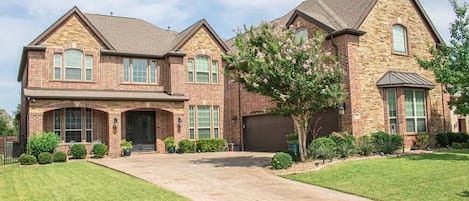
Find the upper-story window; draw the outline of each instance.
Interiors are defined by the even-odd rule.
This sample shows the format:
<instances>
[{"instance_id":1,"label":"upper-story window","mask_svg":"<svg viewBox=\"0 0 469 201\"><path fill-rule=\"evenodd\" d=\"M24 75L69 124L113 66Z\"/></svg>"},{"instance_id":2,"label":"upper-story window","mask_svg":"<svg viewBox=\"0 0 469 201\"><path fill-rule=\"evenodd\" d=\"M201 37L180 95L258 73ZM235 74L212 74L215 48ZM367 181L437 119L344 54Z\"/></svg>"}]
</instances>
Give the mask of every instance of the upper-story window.
<instances>
[{"instance_id":1,"label":"upper-story window","mask_svg":"<svg viewBox=\"0 0 469 201\"><path fill-rule=\"evenodd\" d=\"M156 60L145 59L131 58L124 58L123 63L123 82L128 83L148 83L153 84L157 83L157 73Z\"/></svg>"},{"instance_id":2,"label":"upper-story window","mask_svg":"<svg viewBox=\"0 0 469 201\"><path fill-rule=\"evenodd\" d=\"M67 50L63 53L54 53L54 80L79 80L92 81L93 56L89 55L83 56L83 54L80 50L71 49Z\"/></svg>"},{"instance_id":3,"label":"upper-story window","mask_svg":"<svg viewBox=\"0 0 469 201\"><path fill-rule=\"evenodd\" d=\"M392 29L393 45L393 51L394 53L403 54L408 54L407 37L407 30L404 26L396 24L397 25L393 25Z\"/></svg>"},{"instance_id":4,"label":"upper-story window","mask_svg":"<svg viewBox=\"0 0 469 201\"><path fill-rule=\"evenodd\" d=\"M218 61L216 60L210 60L210 57L206 56L197 56L195 59L191 58L188 59L188 82L205 83L218 83Z\"/></svg>"},{"instance_id":5,"label":"upper-story window","mask_svg":"<svg viewBox=\"0 0 469 201\"><path fill-rule=\"evenodd\" d=\"M295 34L295 42L298 43L306 41L308 38L308 29L304 28L297 30Z\"/></svg>"}]
</instances>

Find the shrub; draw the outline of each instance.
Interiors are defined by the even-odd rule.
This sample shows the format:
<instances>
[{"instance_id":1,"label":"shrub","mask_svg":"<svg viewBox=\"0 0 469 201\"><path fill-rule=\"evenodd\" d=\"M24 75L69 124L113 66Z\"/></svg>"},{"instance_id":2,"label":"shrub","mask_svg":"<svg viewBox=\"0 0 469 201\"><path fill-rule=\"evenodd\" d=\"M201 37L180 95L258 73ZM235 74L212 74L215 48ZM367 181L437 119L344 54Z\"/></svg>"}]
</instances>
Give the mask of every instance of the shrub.
<instances>
[{"instance_id":1,"label":"shrub","mask_svg":"<svg viewBox=\"0 0 469 201\"><path fill-rule=\"evenodd\" d=\"M465 148L463 143L459 143L455 142L452 144L452 148L455 149L461 149Z\"/></svg>"},{"instance_id":2,"label":"shrub","mask_svg":"<svg viewBox=\"0 0 469 201\"><path fill-rule=\"evenodd\" d=\"M53 154L53 162L66 162L67 160L67 154L65 152L59 151Z\"/></svg>"},{"instance_id":3,"label":"shrub","mask_svg":"<svg viewBox=\"0 0 469 201\"><path fill-rule=\"evenodd\" d=\"M99 143L97 143L93 145L92 150L93 153L95 158L103 158L107 153L107 146L105 144Z\"/></svg>"},{"instance_id":4,"label":"shrub","mask_svg":"<svg viewBox=\"0 0 469 201\"><path fill-rule=\"evenodd\" d=\"M448 136L446 133L440 133L436 135L437 143L440 147L447 147L449 145L449 141Z\"/></svg>"},{"instance_id":5,"label":"shrub","mask_svg":"<svg viewBox=\"0 0 469 201\"><path fill-rule=\"evenodd\" d=\"M226 147L226 143L224 139L201 139L197 141L197 150L201 152L218 152L225 151Z\"/></svg>"},{"instance_id":6,"label":"shrub","mask_svg":"<svg viewBox=\"0 0 469 201\"><path fill-rule=\"evenodd\" d=\"M452 145L452 144L456 142L457 143L464 143L468 141L469 137L469 135L468 135L464 133L447 133L448 141L448 143L451 147Z\"/></svg>"},{"instance_id":7,"label":"shrub","mask_svg":"<svg viewBox=\"0 0 469 201\"><path fill-rule=\"evenodd\" d=\"M48 152L43 152L39 154L38 159L38 163L41 164L47 164L52 163L52 154Z\"/></svg>"},{"instance_id":8,"label":"shrub","mask_svg":"<svg viewBox=\"0 0 469 201\"><path fill-rule=\"evenodd\" d=\"M326 137L321 137L312 141L308 148L308 153L313 159L322 158L323 160L323 164L326 159L331 159L335 156L336 152L336 146L335 142L331 139Z\"/></svg>"},{"instance_id":9,"label":"shrub","mask_svg":"<svg viewBox=\"0 0 469 201\"><path fill-rule=\"evenodd\" d=\"M86 157L87 153L87 152L86 148L84 144L73 144L71 147L71 153L73 158L76 159L84 159Z\"/></svg>"},{"instance_id":10,"label":"shrub","mask_svg":"<svg viewBox=\"0 0 469 201\"><path fill-rule=\"evenodd\" d=\"M20 164L23 165L32 165L36 163L37 163L37 159L36 158L34 155L24 153L23 155L22 153L19 159Z\"/></svg>"},{"instance_id":11,"label":"shrub","mask_svg":"<svg viewBox=\"0 0 469 201\"><path fill-rule=\"evenodd\" d=\"M295 154L292 150L285 150L287 151L283 151L283 153L289 154L292 158L293 161L298 162L302 159L301 158L299 154Z\"/></svg>"},{"instance_id":12,"label":"shrub","mask_svg":"<svg viewBox=\"0 0 469 201\"><path fill-rule=\"evenodd\" d=\"M272 168L275 169L286 169L292 166L292 158L289 154L281 152L277 152L273 157L271 161Z\"/></svg>"},{"instance_id":13,"label":"shrub","mask_svg":"<svg viewBox=\"0 0 469 201\"><path fill-rule=\"evenodd\" d=\"M428 134L419 134L416 138L415 142L417 146L419 149L423 149L427 148L429 144L429 140L430 138Z\"/></svg>"},{"instance_id":14,"label":"shrub","mask_svg":"<svg viewBox=\"0 0 469 201\"><path fill-rule=\"evenodd\" d=\"M60 138L57 134L50 132L45 132L40 134L34 135L28 139L27 149L29 154L31 154L38 158L39 154L43 152L54 153L60 142Z\"/></svg>"},{"instance_id":15,"label":"shrub","mask_svg":"<svg viewBox=\"0 0 469 201\"><path fill-rule=\"evenodd\" d=\"M285 137L287 137L287 144L297 144L297 145L299 144L298 135L297 133L293 133L289 134Z\"/></svg>"},{"instance_id":16,"label":"shrub","mask_svg":"<svg viewBox=\"0 0 469 201\"><path fill-rule=\"evenodd\" d=\"M373 153L375 148L374 145L372 138L369 136L362 136L360 137L359 137L356 144L357 144L358 151L360 155L365 156L369 156Z\"/></svg>"},{"instance_id":17,"label":"shrub","mask_svg":"<svg viewBox=\"0 0 469 201\"><path fill-rule=\"evenodd\" d=\"M165 146L165 148L168 149L172 147L175 148L176 146L175 140L174 137L168 137L164 140Z\"/></svg>"},{"instance_id":18,"label":"shrub","mask_svg":"<svg viewBox=\"0 0 469 201\"><path fill-rule=\"evenodd\" d=\"M178 146L177 153L195 153L197 148L197 146L195 142L186 139L184 140L179 141Z\"/></svg>"},{"instance_id":19,"label":"shrub","mask_svg":"<svg viewBox=\"0 0 469 201\"><path fill-rule=\"evenodd\" d=\"M352 154L355 149L355 137L351 135L349 135L343 132L334 132L328 137L331 139L336 143L337 148L336 152L337 151L338 156L343 158L347 158Z\"/></svg>"},{"instance_id":20,"label":"shrub","mask_svg":"<svg viewBox=\"0 0 469 201\"><path fill-rule=\"evenodd\" d=\"M376 151L385 153L386 154L392 154L401 148L402 148L403 144L403 140L402 136L395 134L391 134L384 132L380 131L372 134L373 141L375 145Z\"/></svg>"}]
</instances>

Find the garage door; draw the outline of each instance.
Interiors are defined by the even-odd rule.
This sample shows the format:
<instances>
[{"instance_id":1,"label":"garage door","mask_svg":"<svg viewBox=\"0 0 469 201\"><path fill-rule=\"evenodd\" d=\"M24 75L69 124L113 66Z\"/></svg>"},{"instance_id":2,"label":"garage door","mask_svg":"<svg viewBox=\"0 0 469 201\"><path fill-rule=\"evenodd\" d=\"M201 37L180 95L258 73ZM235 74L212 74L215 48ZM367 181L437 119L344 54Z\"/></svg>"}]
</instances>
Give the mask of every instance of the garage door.
<instances>
[{"instance_id":1,"label":"garage door","mask_svg":"<svg viewBox=\"0 0 469 201\"><path fill-rule=\"evenodd\" d=\"M288 146L286 142L286 135L294 132L293 120L289 117L276 116L270 115L260 115L256 116L243 117L244 124L243 128L244 138L244 149L247 151L272 152L287 150ZM337 111L332 109L323 112L315 116L314 120L320 119L318 122L319 133L318 137L322 136L326 136L335 131L339 131L338 119L338 115ZM312 134L308 135L307 144L312 140ZM315 123L313 121L311 126Z\"/></svg>"}]
</instances>

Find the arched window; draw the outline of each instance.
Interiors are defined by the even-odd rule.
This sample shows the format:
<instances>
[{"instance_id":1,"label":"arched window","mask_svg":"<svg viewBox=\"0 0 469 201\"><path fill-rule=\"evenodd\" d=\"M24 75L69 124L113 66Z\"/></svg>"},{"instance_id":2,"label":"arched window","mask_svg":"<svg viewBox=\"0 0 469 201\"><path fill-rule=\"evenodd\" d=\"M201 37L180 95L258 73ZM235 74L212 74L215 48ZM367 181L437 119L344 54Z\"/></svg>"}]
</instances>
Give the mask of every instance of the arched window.
<instances>
[{"instance_id":1,"label":"arched window","mask_svg":"<svg viewBox=\"0 0 469 201\"><path fill-rule=\"evenodd\" d=\"M68 80L80 80L82 79L81 74L82 74L83 60L83 54L81 51L72 49L70 50L66 50L65 53L65 79Z\"/></svg>"},{"instance_id":2,"label":"arched window","mask_svg":"<svg viewBox=\"0 0 469 201\"><path fill-rule=\"evenodd\" d=\"M407 30L404 26L395 24L397 25L393 25L392 29L393 45L393 49L394 53L403 54L408 54L407 41Z\"/></svg>"},{"instance_id":3,"label":"arched window","mask_svg":"<svg viewBox=\"0 0 469 201\"><path fill-rule=\"evenodd\" d=\"M308 30L306 28L302 28L302 29L297 30L295 34L295 42L298 43L302 42L303 40L303 42L308 39Z\"/></svg>"}]
</instances>

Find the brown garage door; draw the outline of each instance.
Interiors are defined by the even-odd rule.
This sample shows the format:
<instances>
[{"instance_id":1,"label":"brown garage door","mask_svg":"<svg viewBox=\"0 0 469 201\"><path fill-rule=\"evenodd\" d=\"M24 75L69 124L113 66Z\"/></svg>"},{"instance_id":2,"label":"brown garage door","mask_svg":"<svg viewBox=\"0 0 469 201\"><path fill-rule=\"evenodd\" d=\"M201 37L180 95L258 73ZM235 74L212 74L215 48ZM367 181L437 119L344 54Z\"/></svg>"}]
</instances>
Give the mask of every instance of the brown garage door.
<instances>
[{"instance_id":1,"label":"brown garage door","mask_svg":"<svg viewBox=\"0 0 469 201\"><path fill-rule=\"evenodd\" d=\"M276 116L270 115L260 115L256 116L243 117L244 125L244 149L247 151L272 152L287 150L288 146L286 142L286 135L294 132L293 120L289 117ZM338 118L338 114L336 110L333 109L322 112L314 117L314 121L319 118L318 127L320 128L318 137L322 136L326 136L333 132L339 130ZM312 140L312 134L308 135L307 144ZM314 122L312 122L312 127Z\"/></svg>"}]
</instances>

